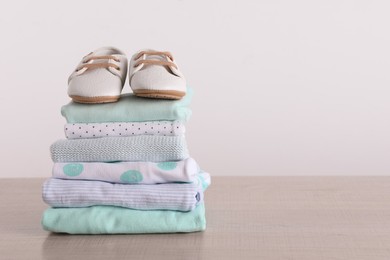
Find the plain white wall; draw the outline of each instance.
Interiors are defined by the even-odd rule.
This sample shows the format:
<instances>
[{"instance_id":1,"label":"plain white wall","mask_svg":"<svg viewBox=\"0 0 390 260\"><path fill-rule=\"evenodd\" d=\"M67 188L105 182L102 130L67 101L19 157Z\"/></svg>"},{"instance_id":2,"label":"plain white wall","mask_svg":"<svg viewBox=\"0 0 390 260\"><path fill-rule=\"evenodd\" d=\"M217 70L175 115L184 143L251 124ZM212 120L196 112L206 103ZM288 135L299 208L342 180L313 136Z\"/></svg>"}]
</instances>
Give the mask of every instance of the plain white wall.
<instances>
[{"instance_id":1,"label":"plain white wall","mask_svg":"<svg viewBox=\"0 0 390 260\"><path fill-rule=\"evenodd\" d=\"M215 175L385 175L390 173L390 27L390 1L274 1L124 1L61 1L37 0L33 1L1 1L0 8L1 55L0 60L1 166L0 177L27 177L50 176L51 164L48 146L57 139L64 138L63 125L65 121L60 114L60 106L70 101L66 94L68 77L83 55L98 47L112 45L123 49L129 56L141 48L152 48L172 51L191 86L197 91L192 107L194 116L188 125L187 136L191 153L204 169Z\"/></svg>"}]
</instances>

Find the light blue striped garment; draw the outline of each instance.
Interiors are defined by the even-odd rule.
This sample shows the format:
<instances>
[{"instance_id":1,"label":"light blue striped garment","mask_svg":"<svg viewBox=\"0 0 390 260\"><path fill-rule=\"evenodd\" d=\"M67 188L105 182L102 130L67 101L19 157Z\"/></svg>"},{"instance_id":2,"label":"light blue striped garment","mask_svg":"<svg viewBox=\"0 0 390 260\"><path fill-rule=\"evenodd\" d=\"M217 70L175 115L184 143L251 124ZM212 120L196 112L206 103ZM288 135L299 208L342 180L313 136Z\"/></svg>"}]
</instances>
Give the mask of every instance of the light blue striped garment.
<instances>
[{"instance_id":1,"label":"light blue striped garment","mask_svg":"<svg viewBox=\"0 0 390 260\"><path fill-rule=\"evenodd\" d=\"M189 211L193 210L199 202L203 200L202 182L198 180L192 183L179 184L173 183L151 185L135 184L117 184L99 181L67 180L51 178L43 184L43 200L49 205L53 207L87 207L97 205L117 206L122 207L140 210L166 210Z\"/></svg>"}]
</instances>

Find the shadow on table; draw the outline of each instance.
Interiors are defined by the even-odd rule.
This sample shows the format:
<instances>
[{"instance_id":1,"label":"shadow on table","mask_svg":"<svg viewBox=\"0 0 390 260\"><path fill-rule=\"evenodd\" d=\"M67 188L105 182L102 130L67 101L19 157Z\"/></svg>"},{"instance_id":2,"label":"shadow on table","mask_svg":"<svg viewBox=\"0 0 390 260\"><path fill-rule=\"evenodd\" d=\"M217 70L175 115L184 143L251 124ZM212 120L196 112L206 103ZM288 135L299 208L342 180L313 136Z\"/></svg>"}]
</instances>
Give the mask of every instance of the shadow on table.
<instances>
[{"instance_id":1,"label":"shadow on table","mask_svg":"<svg viewBox=\"0 0 390 260\"><path fill-rule=\"evenodd\" d=\"M147 234L125 235L74 235L50 233L45 240L42 246L42 251L43 259L95 259L124 259L125 256L131 259L152 259L159 258L165 259L164 256L168 259L192 259L201 256L205 242L205 232L197 232L195 233L167 234Z\"/></svg>"}]
</instances>

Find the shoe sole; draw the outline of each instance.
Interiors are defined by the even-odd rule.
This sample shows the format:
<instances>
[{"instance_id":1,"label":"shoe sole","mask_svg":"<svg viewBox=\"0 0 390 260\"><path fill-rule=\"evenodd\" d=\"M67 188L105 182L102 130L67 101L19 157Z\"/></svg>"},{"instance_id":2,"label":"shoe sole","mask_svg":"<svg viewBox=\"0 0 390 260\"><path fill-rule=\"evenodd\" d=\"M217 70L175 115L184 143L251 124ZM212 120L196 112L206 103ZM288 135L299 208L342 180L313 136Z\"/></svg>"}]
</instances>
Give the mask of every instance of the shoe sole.
<instances>
[{"instance_id":1,"label":"shoe sole","mask_svg":"<svg viewBox=\"0 0 390 260\"><path fill-rule=\"evenodd\" d=\"M119 100L120 96L105 96L91 97L87 97L71 95L70 96L74 102L79 103L93 104L100 103L109 103L118 101L118 98Z\"/></svg>"},{"instance_id":2,"label":"shoe sole","mask_svg":"<svg viewBox=\"0 0 390 260\"><path fill-rule=\"evenodd\" d=\"M181 91L171 90L156 90L138 89L140 90L135 90L133 91L136 96L148 98L163 99L175 99L173 100L181 99L186 93Z\"/></svg>"}]
</instances>

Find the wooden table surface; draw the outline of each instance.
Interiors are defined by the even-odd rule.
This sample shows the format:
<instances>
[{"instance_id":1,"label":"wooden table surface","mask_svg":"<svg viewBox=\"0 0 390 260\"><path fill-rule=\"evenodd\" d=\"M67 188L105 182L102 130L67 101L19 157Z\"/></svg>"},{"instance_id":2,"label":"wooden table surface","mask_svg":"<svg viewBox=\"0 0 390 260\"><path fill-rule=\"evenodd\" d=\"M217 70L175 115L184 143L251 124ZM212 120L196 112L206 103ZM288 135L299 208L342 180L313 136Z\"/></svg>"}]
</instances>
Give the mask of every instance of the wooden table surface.
<instances>
[{"instance_id":1,"label":"wooden table surface","mask_svg":"<svg viewBox=\"0 0 390 260\"><path fill-rule=\"evenodd\" d=\"M206 192L207 231L188 234L110 235L97 236L52 234L42 230L40 223L41 214L46 207L40 198L42 179L0 179L0 259L94 259L246 259L311 259L348 259L359 260L390 259L390 177L213 177L211 187Z\"/></svg>"}]
</instances>

